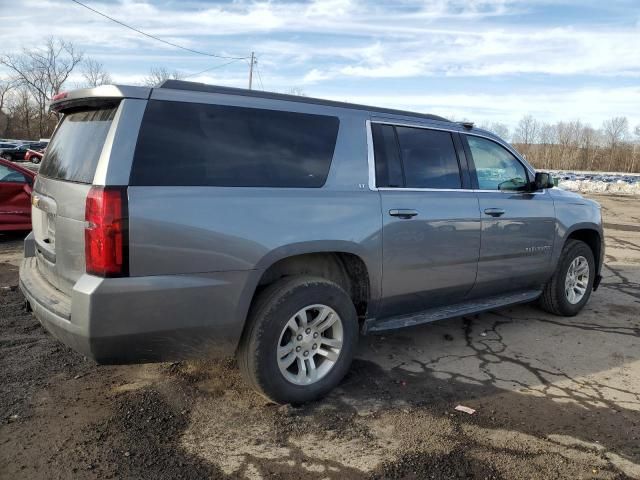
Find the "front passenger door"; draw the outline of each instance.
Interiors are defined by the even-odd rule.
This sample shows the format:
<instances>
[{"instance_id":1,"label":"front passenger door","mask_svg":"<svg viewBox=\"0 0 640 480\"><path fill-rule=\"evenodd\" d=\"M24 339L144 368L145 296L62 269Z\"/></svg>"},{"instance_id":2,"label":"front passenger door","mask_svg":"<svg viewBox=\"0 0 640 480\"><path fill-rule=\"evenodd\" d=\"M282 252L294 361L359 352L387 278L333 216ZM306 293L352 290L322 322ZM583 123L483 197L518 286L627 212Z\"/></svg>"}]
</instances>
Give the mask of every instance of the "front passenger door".
<instances>
[{"instance_id":1,"label":"front passenger door","mask_svg":"<svg viewBox=\"0 0 640 480\"><path fill-rule=\"evenodd\" d=\"M526 189L532 178L524 165L510 152L500 144L487 138L467 134L463 135L468 155L471 159L472 180L477 190L482 221L481 244L477 279L472 296L483 296L539 287L548 277L550 273L555 227L555 212L553 200L547 191L531 192Z\"/></svg>"}]
</instances>

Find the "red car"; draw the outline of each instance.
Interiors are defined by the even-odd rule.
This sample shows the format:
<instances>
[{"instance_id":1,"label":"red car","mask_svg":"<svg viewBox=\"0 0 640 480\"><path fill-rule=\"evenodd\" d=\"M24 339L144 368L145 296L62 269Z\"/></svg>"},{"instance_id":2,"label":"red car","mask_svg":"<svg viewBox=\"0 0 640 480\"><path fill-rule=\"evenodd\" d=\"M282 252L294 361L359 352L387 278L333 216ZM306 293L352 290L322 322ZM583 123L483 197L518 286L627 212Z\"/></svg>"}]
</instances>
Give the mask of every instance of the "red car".
<instances>
[{"instance_id":1,"label":"red car","mask_svg":"<svg viewBox=\"0 0 640 480\"><path fill-rule=\"evenodd\" d=\"M35 164L39 164L42 159L44 155L44 150L40 150L40 151L28 149L26 153L25 154L24 160L29 161Z\"/></svg>"},{"instance_id":2,"label":"red car","mask_svg":"<svg viewBox=\"0 0 640 480\"><path fill-rule=\"evenodd\" d=\"M10 161L0 158L0 232L7 231L31 230L31 196L32 188L36 173L19 166Z\"/></svg>"}]
</instances>

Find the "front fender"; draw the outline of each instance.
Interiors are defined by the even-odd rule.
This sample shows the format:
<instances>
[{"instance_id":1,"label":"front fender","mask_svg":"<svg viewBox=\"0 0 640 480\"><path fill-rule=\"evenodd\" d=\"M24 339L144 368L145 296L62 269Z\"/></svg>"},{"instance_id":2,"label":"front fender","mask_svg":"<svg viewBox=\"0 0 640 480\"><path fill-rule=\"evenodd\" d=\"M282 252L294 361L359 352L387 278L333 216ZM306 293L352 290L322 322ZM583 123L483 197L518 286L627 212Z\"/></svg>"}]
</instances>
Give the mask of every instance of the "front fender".
<instances>
[{"instance_id":1,"label":"front fender","mask_svg":"<svg viewBox=\"0 0 640 480\"><path fill-rule=\"evenodd\" d=\"M559 261L562 250L569 237L580 231L592 231L597 233L599 240L599 254L596 259L596 274L600 275L604 256L604 234L600 209L598 204L586 199L579 198L574 200L556 202L556 216L557 220L556 229L557 238L554 244L554 249L553 260L555 265Z\"/></svg>"}]
</instances>

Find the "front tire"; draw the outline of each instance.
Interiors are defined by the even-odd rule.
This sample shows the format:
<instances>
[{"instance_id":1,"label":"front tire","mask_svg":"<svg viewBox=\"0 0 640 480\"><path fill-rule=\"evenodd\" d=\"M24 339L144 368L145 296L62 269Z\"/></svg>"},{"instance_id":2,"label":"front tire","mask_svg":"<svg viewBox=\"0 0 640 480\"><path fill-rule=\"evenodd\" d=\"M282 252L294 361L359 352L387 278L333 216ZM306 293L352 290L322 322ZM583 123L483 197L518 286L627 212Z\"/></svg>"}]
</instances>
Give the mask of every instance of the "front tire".
<instances>
[{"instance_id":1,"label":"front tire","mask_svg":"<svg viewBox=\"0 0 640 480\"><path fill-rule=\"evenodd\" d=\"M321 398L337 386L349 369L357 344L359 333L357 315L353 303L347 293L335 283L320 277L298 276L283 279L269 286L257 296L250 310L247 327L237 353L238 366L250 385L272 402L298 404Z\"/></svg>"},{"instance_id":2,"label":"front tire","mask_svg":"<svg viewBox=\"0 0 640 480\"><path fill-rule=\"evenodd\" d=\"M592 290L595 277L595 263L593 253L589 246L582 241L570 239L564 247L556 271L545 287L539 303L542 309L552 314L564 316L574 316L580 312L589 299Z\"/></svg>"}]
</instances>

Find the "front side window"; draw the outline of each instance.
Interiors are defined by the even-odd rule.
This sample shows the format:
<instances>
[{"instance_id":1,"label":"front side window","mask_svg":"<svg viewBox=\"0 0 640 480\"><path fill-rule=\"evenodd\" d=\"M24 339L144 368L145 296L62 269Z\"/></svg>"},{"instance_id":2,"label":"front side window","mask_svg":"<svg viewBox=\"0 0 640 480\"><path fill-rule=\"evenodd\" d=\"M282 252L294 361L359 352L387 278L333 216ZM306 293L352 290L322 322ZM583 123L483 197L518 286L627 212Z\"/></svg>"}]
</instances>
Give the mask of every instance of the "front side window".
<instances>
[{"instance_id":1,"label":"front side window","mask_svg":"<svg viewBox=\"0 0 640 480\"><path fill-rule=\"evenodd\" d=\"M453 140L449 132L407 127L396 127L398 142L404 171L405 187L410 188L461 189L460 170Z\"/></svg>"},{"instance_id":2,"label":"front side window","mask_svg":"<svg viewBox=\"0 0 640 480\"><path fill-rule=\"evenodd\" d=\"M525 167L509 152L503 147L488 139L469 135L466 136L475 166L478 182L478 188L482 190L522 190L526 188L528 181Z\"/></svg>"}]
</instances>

